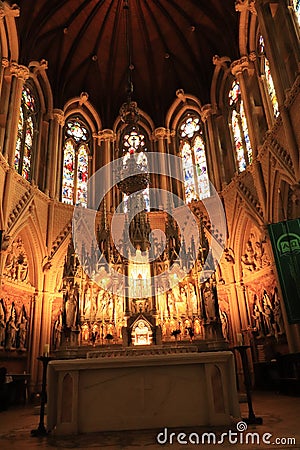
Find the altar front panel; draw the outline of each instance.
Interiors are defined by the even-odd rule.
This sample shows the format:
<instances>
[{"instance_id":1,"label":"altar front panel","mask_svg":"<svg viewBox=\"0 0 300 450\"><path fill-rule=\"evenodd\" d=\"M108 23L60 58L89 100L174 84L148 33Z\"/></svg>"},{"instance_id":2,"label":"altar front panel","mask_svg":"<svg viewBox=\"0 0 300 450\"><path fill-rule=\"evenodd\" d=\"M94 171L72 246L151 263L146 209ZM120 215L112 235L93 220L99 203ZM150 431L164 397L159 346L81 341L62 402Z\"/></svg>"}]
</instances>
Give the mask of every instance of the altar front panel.
<instances>
[{"instance_id":1,"label":"altar front panel","mask_svg":"<svg viewBox=\"0 0 300 450\"><path fill-rule=\"evenodd\" d=\"M157 355L131 358L124 357L61 361L53 361L49 364L48 383L48 428L59 434L120 430L131 430L167 427L185 427L207 425L225 425L230 423L233 417L239 417L239 411L232 352L210 352L206 353Z\"/></svg>"}]
</instances>

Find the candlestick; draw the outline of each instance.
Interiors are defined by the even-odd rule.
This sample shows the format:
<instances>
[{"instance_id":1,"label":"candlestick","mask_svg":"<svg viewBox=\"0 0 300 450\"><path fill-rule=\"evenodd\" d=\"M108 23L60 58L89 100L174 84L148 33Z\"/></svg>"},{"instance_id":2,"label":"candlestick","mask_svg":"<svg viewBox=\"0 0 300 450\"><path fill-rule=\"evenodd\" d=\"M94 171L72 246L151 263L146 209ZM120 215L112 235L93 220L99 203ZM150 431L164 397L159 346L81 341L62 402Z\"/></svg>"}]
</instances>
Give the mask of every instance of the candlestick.
<instances>
[{"instance_id":1,"label":"candlestick","mask_svg":"<svg viewBox=\"0 0 300 450\"><path fill-rule=\"evenodd\" d=\"M45 344L44 347L43 355L47 357L49 354L50 349L50 345L49 344Z\"/></svg>"},{"instance_id":2,"label":"candlestick","mask_svg":"<svg viewBox=\"0 0 300 450\"><path fill-rule=\"evenodd\" d=\"M241 333L237 333L236 336L237 346L242 346L243 344L243 335Z\"/></svg>"}]
</instances>

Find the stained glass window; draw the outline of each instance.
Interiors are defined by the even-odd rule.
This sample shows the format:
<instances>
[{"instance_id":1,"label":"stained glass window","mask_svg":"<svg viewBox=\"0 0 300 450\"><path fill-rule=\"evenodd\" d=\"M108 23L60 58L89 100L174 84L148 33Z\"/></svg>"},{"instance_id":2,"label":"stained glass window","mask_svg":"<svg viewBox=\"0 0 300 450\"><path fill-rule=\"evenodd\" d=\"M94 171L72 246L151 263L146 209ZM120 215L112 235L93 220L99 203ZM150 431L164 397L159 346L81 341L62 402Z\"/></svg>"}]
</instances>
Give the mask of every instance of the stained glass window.
<instances>
[{"instance_id":1,"label":"stained glass window","mask_svg":"<svg viewBox=\"0 0 300 450\"><path fill-rule=\"evenodd\" d=\"M146 171L148 168L148 161L146 152L147 152L145 135L137 128L132 126L127 130L125 130L122 141L122 160L123 168L128 162L129 158L133 155L137 164L140 165L141 169ZM150 206L149 185L142 193L144 203L146 211L150 211ZM123 196L123 206L125 214L128 210L128 197L125 193Z\"/></svg>"},{"instance_id":2,"label":"stained glass window","mask_svg":"<svg viewBox=\"0 0 300 450\"><path fill-rule=\"evenodd\" d=\"M181 143L181 151L184 180L185 196L187 204L194 200L199 200L210 196L209 182L208 175L206 158L205 145L202 132L200 118L196 116L189 115L180 126L179 131L179 135L182 140Z\"/></svg>"},{"instance_id":3,"label":"stained glass window","mask_svg":"<svg viewBox=\"0 0 300 450\"><path fill-rule=\"evenodd\" d=\"M261 59L261 71L265 81L268 93L272 107L275 118L279 115L279 107L278 103L274 84L270 68L269 61L266 56L265 50L265 46L264 41L262 36L260 34L258 42L258 49L259 55Z\"/></svg>"},{"instance_id":4,"label":"stained glass window","mask_svg":"<svg viewBox=\"0 0 300 450\"><path fill-rule=\"evenodd\" d=\"M249 135L247 121L244 109L243 100L242 102L240 87L239 83L235 80L232 84L231 88L228 95L230 110L231 108L231 126L234 142L236 154L237 166L240 172L244 170L248 164L252 162L252 150Z\"/></svg>"},{"instance_id":5,"label":"stained glass window","mask_svg":"<svg viewBox=\"0 0 300 450\"><path fill-rule=\"evenodd\" d=\"M87 186L88 178L89 144L90 135L89 131L83 122L78 118L73 118L66 123L65 132L65 140L63 154L62 185L62 202L72 204L80 205L86 208L87 204Z\"/></svg>"},{"instance_id":6,"label":"stained glass window","mask_svg":"<svg viewBox=\"0 0 300 450\"><path fill-rule=\"evenodd\" d=\"M15 170L27 180L31 180L31 169L34 144L34 132L36 125L36 114L37 110L36 105L36 100L29 87L23 86L22 95L18 125L18 130L14 163Z\"/></svg>"},{"instance_id":7,"label":"stained glass window","mask_svg":"<svg viewBox=\"0 0 300 450\"><path fill-rule=\"evenodd\" d=\"M296 15L298 21L299 27L300 25L300 0L293 0L293 4Z\"/></svg>"}]
</instances>

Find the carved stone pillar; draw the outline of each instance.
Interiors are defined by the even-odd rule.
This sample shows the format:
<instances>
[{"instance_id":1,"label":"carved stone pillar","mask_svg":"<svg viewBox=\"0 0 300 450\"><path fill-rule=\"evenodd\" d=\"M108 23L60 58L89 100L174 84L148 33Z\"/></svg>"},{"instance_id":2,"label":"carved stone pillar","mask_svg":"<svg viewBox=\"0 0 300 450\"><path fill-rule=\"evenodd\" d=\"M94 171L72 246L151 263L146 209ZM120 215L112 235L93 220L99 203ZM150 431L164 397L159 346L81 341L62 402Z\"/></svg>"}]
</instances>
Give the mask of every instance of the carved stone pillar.
<instances>
[{"instance_id":1,"label":"carved stone pillar","mask_svg":"<svg viewBox=\"0 0 300 450\"><path fill-rule=\"evenodd\" d=\"M42 145L43 127L43 121L44 119L43 114L37 114L37 123L36 130L33 130L36 134L34 141L35 141L35 146L34 150L32 163L31 168L31 177L32 183L36 183L38 186L38 182L40 174L40 165ZM48 62L44 59L39 62L38 61L34 61L29 64L29 68L32 74L32 78L37 80L38 75L39 76L44 79L46 78L46 71L48 68ZM43 190L45 186L42 184L43 185L40 186ZM44 157L47 155L43 155Z\"/></svg>"},{"instance_id":2,"label":"carved stone pillar","mask_svg":"<svg viewBox=\"0 0 300 450\"><path fill-rule=\"evenodd\" d=\"M10 72L12 77L11 86L10 103L7 120L6 127L4 147L4 154L6 155L9 166L13 166L17 139L18 123L19 119L21 102L22 98L22 90L25 82L29 76L29 69L26 67L13 62L10 66Z\"/></svg>"},{"instance_id":3,"label":"carved stone pillar","mask_svg":"<svg viewBox=\"0 0 300 450\"><path fill-rule=\"evenodd\" d=\"M240 85L241 93L242 98L247 121L249 136L254 159L257 155L257 144L258 128L255 122L255 114L249 96L248 92L249 92L246 81L247 74L249 69L249 62L248 57L245 56L231 64L231 72L236 78Z\"/></svg>"},{"instance_id":4,"label":"carved stone pillar","mask_svg":"<svg viewBox=\"0 0 300 450\"><path fill-rule=\"evenodd\" d=\"M53 111L53 116L49 122L48 148L47 157L47 164L46 181L45 192L52 198L59 198L60 194L61 179L61 175L62 156L61 152L63 152L62 143L62 130L65 122L63 110L55 109Z\"/></svg>"},{"instance_id":5,"label":"carved stone pillar","mask_svg":"<svg viewBox=\"0 0 300 450\"><path fill-rule=\"evenodd\" d=\"M8 109L9 103L9 90L5 91L4 87L4 83L3 83L5 71L6 71L9 65L9 62L7 58L2 58L0 68L0 113L5 117L6 117ZM0 148L3 148L3 144L5 132L5 128L0 127ZM1 13L1 8L0 11Z\"/></svg>"},{"instance_id":6,"label":"carved stone pillar","mask_svg":"<svg viewBox=\"0 0 300 450\"><path fill-rule=\"evenodd\" d=\"M157 143L157 149L161 156L168 154L168 144L170 141L170 130L163 127L158 127L160 128L155 129L153 133L153 138ZM156 175L155 180L155 186L160 189L170 192L170 181L166 175ZM162 173L169 173L168 163L166 158L160 157L159 161ZM160 196L160 202L165 206L167 205L167 194Z\"/></svg>"},{"instance_id":7,"label":"carved stone pillar","mask_svg":"<svg viewBox=\"0 0 300 450\"><path fill-rule=\"evenodd\" d=\"M116 136L113 130L105 129L98 132L97 136L99 144L104 147L103 152L104 159L103 160L103 165L110 163L113 159L113 144L116 140ZM113 190L111 189L106 195L106 204L109 211L115 207L114 203ZM107 173L107 184L112 187L114 183L113 177L113 173Z\"/></svg>"},{"instance_id":8,"label":"carved stone pillar","mask_svg":"<svg viewBox=\"0 0 300 450\"><path fill-rule=\"evenodd\" d=\"M203 122L207 124L207 130L209 149L207 153L208 170L209 178L212 180L217 191L221 191L222 187L221 176L221 165L223 168L223 163L220 151L218 139L218 133L217 128L215 124L214 117L215 112L210 104L202 106L201 113L201 118Z\"/></svg>"}]
</instances>

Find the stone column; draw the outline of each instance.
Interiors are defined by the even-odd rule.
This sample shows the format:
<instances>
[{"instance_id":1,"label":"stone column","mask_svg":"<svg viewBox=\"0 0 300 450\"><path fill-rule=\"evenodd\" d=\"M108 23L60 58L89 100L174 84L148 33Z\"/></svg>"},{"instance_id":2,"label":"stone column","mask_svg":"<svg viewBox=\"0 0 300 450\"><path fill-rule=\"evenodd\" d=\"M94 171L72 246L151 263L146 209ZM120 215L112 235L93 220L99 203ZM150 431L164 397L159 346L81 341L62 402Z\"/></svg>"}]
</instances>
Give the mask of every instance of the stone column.
<instances>
[{"instance_id":1,"label":"stone column","mask_svg":"<svg viewBox=\"0 0 300 450\"><path fill-rule=\"evenodd\" d=\"M223 162L221 156L218 139L218 132L217 128L215 124L214 117L215 112L213 110L212 105L208 104L202 107L201 112L201 118L203 122L207 124L208 140L206 147L208 151L206 151L209 178L213 181L216 190L220 192L222 188L221 175L221 166L223 166Z\"/></svg>"},{"instance_id":2,"label":"stone column","mask_svg":"<svg viewBox=\"0 0 300 450\"><path fill-rule=\"evenodd\" d=\"M170 141L170 130L163 127L159 127L154 130L153 134L153 138L157 143L157 150L160 155L168 155L168 144ZM170 180L164 175L158 175L156 178L156 187L165 191L170 192ZM167 160L166 158L160 158L159 160L160 164L159 165L161 168L163 173L170 173ZM163 194L160 198L160 204L161 202L163 207L167 205L167 194L165 195Z\"/></svg>"},{"instance_id":3,"label":"stone column","mask_svg":"<svg viewBox=\"0 0 300 450\"><path fill-rule=\"evenodd\" d=\"M63 111L58 109L54 109L52 118L49 121L48 149L47 156L47 162L46 181L45 192L52 198L59 199L60 195L62 161L63 155L62 130L65 123L65 120Z\"/></svg>"},{"instance_id":4,"label":"stone column","mask_svg":"<svg viewBox=\"0 0 300 450\"><path fill-rule=\"evenodd\" d=\"M20 117L20 109L22 98L22 90L25 82L29 76L29 69L26 67L13 62L10 66L10 71L12 78L11 87L10 102L6 126L5 138L4 147L4 154L6 155L8 163L13 168L17 138L19 115Z\"/></svg>"},{"instance_id":5,"label":"stone column","mask_svg":"<svg viewBox=\"0 0 300 450\"><path fill-rule=\"evenodd\" d=\"M113 130L109 129L106 129L99 131L97 135L98 141L102 148L104 158L103 159L103 166L113 161L114 157L113 158L114 152L113 154L114 149L113 144L116 140L116 135ZM106 204L109 212L112 208L114 208L114 201L113 190L111 189L106 195ZM107 173L107 183L109 186L113 186L114 182L112 173ZM103 142L103 147L102 145Z\"/></svg>"},{"instance_id":6,"label":"stone column","mask_svg":"<svg viewBox=\"0 0 300 450\"><path fill-rule=\"evenodd\" d=\"M243 102L247 123L249 135L252 150L252 154L253 160L257 155L257 143L258 129L256 126L255 115L253 107L248 94L250 91L247 86L246 79L249 68L249 61L247 56L245 56L236 61L232 62L231 67L231 72L236 78L239 83L241 91L241 95Z\"/></svg>"},{"instance_id":7,"label":"stone column","mask_svg":"<svg viewBox=\"0 0 300 450\"><path fill-rule=\"evenodd\" d=\"M5 72L9 66L9 62L7 58L2 58L0 68L0 99L1 101L0 112L5 118L6 116L8 111L9 103L9 90L4 90L5 85L4 80L4 76ZM4 128L0 128L0 148L4 149L3 148L3 143L5 134L5 130ZM0 11L1 13L1 8Z\"/></svg>"}]
</instances>

